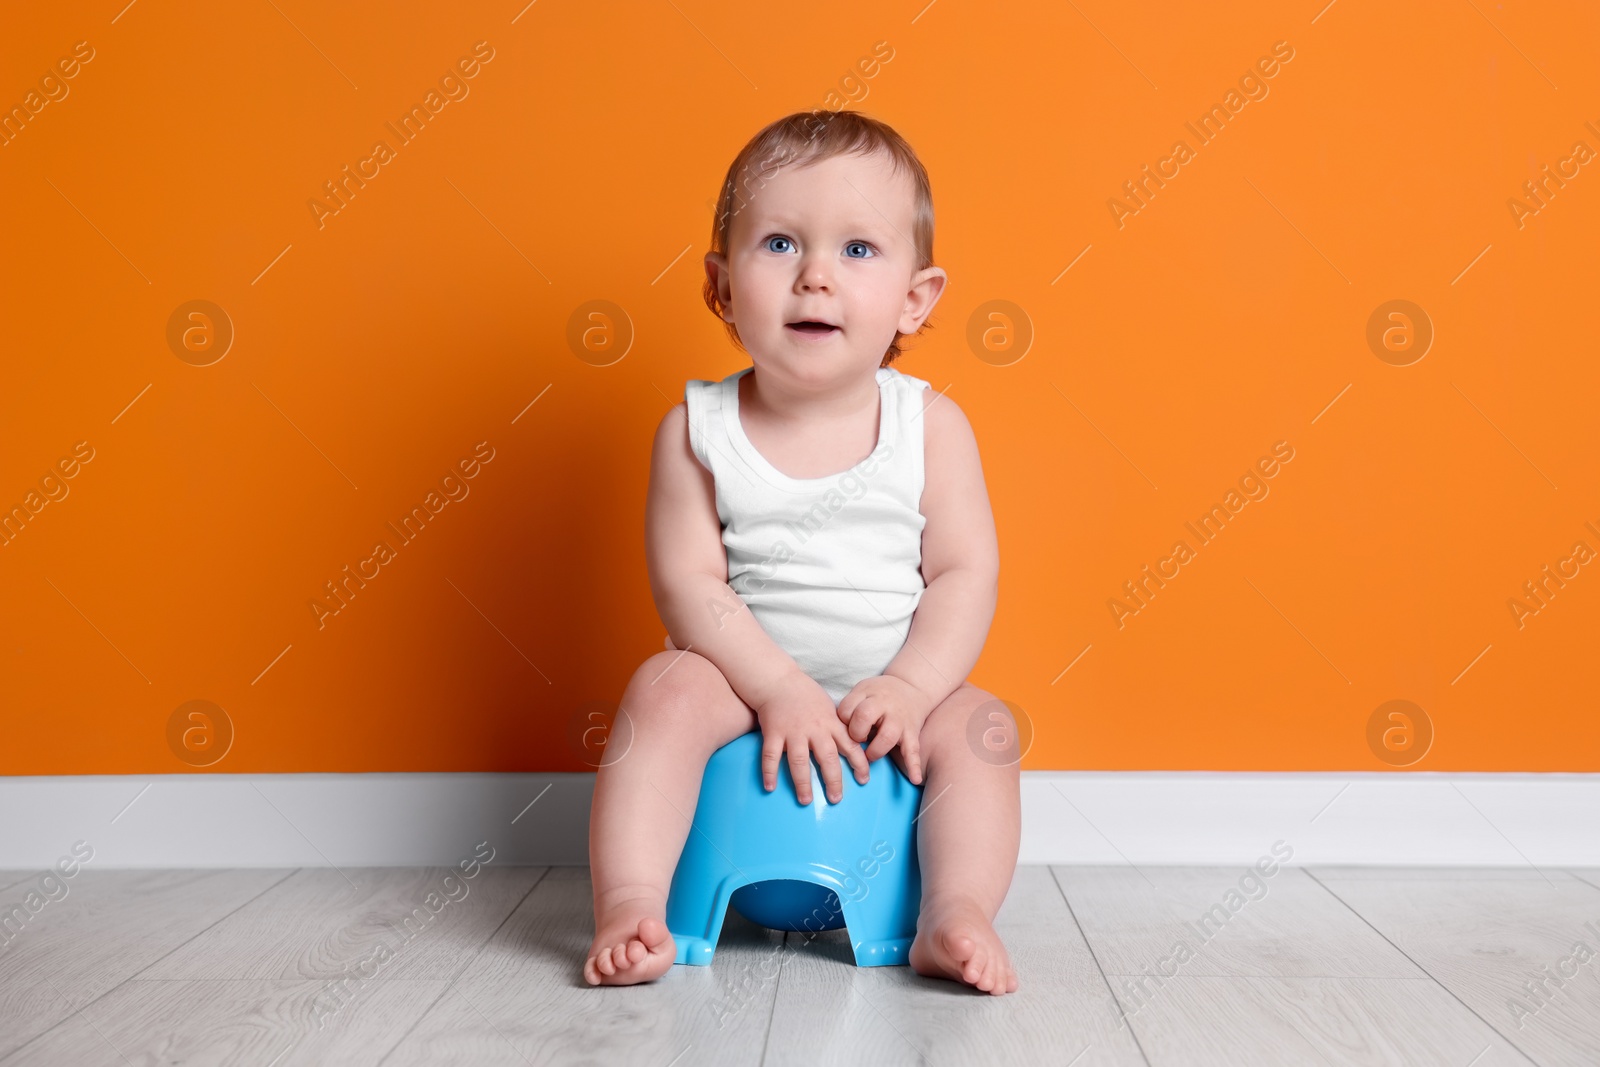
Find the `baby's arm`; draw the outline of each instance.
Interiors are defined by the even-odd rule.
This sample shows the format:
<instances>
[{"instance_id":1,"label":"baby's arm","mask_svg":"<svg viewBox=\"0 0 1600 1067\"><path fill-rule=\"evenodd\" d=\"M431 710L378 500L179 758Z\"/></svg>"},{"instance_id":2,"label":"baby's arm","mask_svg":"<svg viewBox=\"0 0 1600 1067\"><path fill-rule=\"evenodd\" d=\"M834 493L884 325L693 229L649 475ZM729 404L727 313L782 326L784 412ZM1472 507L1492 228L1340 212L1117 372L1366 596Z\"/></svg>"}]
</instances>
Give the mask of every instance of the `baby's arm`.
<instances>
[{"instance_id":1,"label":"baby's arm","mask_svg":"<svg viewBox=\"0 0 1600 1067\"><path fill-rule=\"evenodd\" d=\"M922 537L922 572L926 588L914 615L906 644L884 672L901 678L927 695L934 707L959 688L979 659L997 604L999 561L997 534L975 435L966 417L955 402L928 389L924 391L925 485L920 507L926 521Z\"/></svg>"},{"instance_id":2,"label":"baby's arm","mask_svg":"<svg viewBox=\"0 0 1600 1067\"><path fill-rule=\"evenodd\" d=\"M841 752L851 764L860 783L867 779L868 763L859 745L852 742L830 698L765 631L727 581L727 558L716 508L712 475L695 457L689 445L686 407L679 403L662 418L654 442L646 510L646 556L653 598L674 646L704 656L720 670L735 693L756 712L763 732L763 778L767 790L775 789L778 764L786 747L799 802L810 804L810 751L814 749L830 801L842 797Z\"/></svg>"},{"instance_id":3,"label":"baby's arm","mask_svg":"<svg viewBox=\"0 0 1600 1067\"><path fill-rule=\"evenodd\" d=\"M898 743L907 772L915 783L922 781L917 738L928 714L961 686L979 658L996 608L999 564L997 536L975 436L965 415L954 402L927 389L923 393L925 480L920 509L925 518L921 569L926 587L914 614L905 644L879 677L864 680L839 704L839 717L850 724L851 736L864 741L873 726L883 722L866 755L873 760Z\"/></svg>"}]
</instances>

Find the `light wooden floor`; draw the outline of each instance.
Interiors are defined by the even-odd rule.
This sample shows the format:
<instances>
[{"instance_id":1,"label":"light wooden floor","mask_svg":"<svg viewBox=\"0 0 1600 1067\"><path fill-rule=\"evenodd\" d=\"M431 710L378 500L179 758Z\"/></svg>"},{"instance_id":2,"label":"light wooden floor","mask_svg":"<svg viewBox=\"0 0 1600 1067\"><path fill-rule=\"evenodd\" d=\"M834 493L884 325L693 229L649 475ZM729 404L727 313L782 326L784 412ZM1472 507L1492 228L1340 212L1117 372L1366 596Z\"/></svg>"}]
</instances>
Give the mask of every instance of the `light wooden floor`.
<instances>
[{"instance_id":1,"label":"light wooden floor","mask_svg":"<svg viewBox=\"0 0 1600 1067\"><path fill-rule=\"evenodd\" d=\"M660 982L628 989L588 989L578 973L591 931L587 869L489 867L405 942L394 931L431 890L445 896L444 869L81 871L64 898L45 904L0 953L0 1064L98 1065L489 1064L797 1064L1310 1065L1389 1064L1479 1067L1600 1064L1600 956L1577 962L1575 943L1600 951L1600 870L1283 868L1250 897L1205 941L1193 924L1237 886L1243 868L1021 867L998 922L1020 971L1020 993L995 999L895 968L854 969L843 930L814 938L765 931L730 915L712 968L676 967ZM383 937L398 949L336 1001L327 984L373 954ZM0 871L0 908L22 901L38 874ZM1568 976L1534 1001L1522 982L1564 970ZM1162 962L1180 939L1192 950L1185 962Z\"/></svg>"}]
</instances>

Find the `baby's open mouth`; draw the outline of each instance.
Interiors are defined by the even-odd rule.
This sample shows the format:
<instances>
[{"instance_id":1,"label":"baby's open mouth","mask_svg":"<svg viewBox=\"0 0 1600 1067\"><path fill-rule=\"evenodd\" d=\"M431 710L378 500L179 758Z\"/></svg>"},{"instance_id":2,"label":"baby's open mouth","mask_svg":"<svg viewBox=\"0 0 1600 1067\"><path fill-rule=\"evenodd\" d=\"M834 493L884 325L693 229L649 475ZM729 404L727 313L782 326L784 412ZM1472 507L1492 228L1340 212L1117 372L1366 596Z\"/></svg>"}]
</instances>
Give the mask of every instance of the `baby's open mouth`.
<instances>
[{"instance_id":1,"label":"baby's open mouth","mask_svg":"<svg viewBox=\"0 0 1600 1067\"><path fill-rule=\"evenodd\" d=\"M805 320L787 324L787 328L802 333L810 335L824 335L837 331L838 327L824 322L813 320Z\"/></svg>"}]
</instances>

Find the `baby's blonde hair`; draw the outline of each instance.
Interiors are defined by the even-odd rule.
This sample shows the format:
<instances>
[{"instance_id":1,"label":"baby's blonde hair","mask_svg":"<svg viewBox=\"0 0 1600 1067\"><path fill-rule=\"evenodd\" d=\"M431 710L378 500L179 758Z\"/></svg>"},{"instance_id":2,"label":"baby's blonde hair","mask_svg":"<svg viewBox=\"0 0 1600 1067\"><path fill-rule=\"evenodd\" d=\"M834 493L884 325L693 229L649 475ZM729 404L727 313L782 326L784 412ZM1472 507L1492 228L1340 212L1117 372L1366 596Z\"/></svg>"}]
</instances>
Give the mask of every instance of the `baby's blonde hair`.
<instances>
[{"instance_id":1,"label":"baby's blonde hair","mask_svg":"<svg viewBox=\"0 0 1600 1067\"><path fill-rule=\"evenodd\" d=\"M803 166L852 152L864 155L886 152L896 171L911 176L914 192L913 238L919 271L933 265L934 211L929 176L912 147L892 127L857 111L799 111L771 123L751 138L730 165L718 199L711 237L711 251L726 254L733 217L757 194L769 175L786 166ZM705 303L721 319L726 308L709 276L702 287ZM900 341L904 335L897 331L879 366L888 367L902 352ZM734 344L743 349L735 324L723 320ZM930 326L925 322L918 333Z\"/></svg>"}]
</instances>

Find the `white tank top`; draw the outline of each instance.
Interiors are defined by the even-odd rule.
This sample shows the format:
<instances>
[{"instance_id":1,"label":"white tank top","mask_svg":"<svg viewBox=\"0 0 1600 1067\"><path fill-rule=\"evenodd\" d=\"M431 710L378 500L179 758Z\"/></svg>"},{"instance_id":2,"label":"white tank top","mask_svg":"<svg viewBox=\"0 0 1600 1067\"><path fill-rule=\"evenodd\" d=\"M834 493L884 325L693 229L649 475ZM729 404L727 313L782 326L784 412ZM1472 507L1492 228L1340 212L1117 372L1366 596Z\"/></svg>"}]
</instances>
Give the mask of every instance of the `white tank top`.
<instances>
[{"instance_id":1,"label":"white tank top","mask_svg":"<svg viewBox=\"0 0 1600 1067\"><path fill-rule=\"evenodd\" d=\"M925 586L921 572L921 535L926 521L919 508L924 482L923 396L930 383L886 367L875 371L880 394L879 441L870 455L846 471L820 478L792 479L769 464L748 439L739 418L738 382L755 368L748 367L719 381L689 380L685 390L691 449L713 476L730 583L768 635L838 703L861 679L881 674L903 646Z\"/></svg>"}]
</instances>

